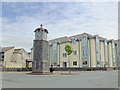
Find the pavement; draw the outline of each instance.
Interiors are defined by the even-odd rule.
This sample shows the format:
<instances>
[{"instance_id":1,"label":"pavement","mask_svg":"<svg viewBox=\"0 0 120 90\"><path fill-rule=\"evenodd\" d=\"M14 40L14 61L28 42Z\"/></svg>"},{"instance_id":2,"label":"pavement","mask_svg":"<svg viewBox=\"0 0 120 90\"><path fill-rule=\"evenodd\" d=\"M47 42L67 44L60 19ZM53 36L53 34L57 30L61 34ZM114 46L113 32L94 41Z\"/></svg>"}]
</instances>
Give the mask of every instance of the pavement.
<instances>
[{"instance_id":1,"label":"pavement","mask_svg":"<svg viewBox=\"0 0 120 90\"><path fill-rule=\"evenodd\" d=\"M6 72L0 73L0 76L2 73L2 87L5 88L118 88L118 71L81 71L77 72L73 72L72 71L73 75L66 75L64 74L69 72L53 72L56 74L50 75L31 75L25 74L30 72ZM63 74L61 76L61 73L65 73Z\"/></svg>"}]
</instances>

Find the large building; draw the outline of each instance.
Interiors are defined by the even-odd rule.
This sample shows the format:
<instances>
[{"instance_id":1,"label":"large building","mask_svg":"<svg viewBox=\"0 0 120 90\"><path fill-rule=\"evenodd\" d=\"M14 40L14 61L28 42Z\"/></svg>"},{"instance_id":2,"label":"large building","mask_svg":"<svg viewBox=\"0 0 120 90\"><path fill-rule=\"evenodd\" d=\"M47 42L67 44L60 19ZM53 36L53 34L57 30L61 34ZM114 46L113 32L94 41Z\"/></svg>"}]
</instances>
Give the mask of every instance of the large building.
<instances>
[{"instance_id":1,"label":"large building","mask_svg":"<svg viewBox=\"0 0 120 90\"><path fill-rule=\"evenodd\" d=\"M109 40L105 38L103 38L98 35L92 35L85 33L81 34L68 37L67 36L55 39L49 41L49 64L54 66L55 67L69 67L69 62L68 57L64 48L66 47L64 46L68 44L71 45L73 49L73 53L70 56L70 67L114 67L118 66L120 61L119 58L120 51L118 47L119 47L119 40Z\"/></svg>"},{"instance_id":2,"label":"large building","mask_svg":"<svg viewBox=\"0 0 120 90\"><path fill-rule=\"evenodd\" d=\"M13 47L1 47L0 50L0 65L5 68L26 68L26 60L30 58L28 53L22 48L18 49L16 49Z\"/></svg>"}]
</instances>

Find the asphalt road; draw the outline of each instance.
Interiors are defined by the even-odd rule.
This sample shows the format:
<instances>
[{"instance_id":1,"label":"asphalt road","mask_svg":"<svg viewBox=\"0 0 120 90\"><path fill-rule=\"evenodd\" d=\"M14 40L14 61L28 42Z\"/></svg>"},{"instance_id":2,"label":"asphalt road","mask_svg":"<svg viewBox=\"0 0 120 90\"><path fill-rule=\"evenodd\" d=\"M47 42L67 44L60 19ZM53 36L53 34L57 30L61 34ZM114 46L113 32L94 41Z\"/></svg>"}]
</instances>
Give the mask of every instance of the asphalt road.
<instances>
[{"instance_id":1,"label":"asphalt road","mask_svg":"<svg viewBox=\"0 0 120 90\"><path fill-rule=\"evenodd\" d=\"M77 71L77 75L58 75L60 74L56 75L26 75L25 73L0 73L1 74L2 74L2 87L5 88L117 88L118 86L118 71L108 71L110 72L106 71L108 72L80 72L78 73ZM72 73L74 73L73 71Z\"/></svg>"}]
</instances>

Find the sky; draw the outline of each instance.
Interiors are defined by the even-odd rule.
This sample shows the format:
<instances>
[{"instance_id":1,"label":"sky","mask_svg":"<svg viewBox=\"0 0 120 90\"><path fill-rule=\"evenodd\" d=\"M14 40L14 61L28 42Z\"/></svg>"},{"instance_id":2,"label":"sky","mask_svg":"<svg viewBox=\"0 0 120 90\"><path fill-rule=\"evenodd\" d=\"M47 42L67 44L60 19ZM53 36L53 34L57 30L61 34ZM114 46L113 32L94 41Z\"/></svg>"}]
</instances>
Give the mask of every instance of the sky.
<instances>
[{"instance_id":1,"label":"sky","mask_svg":"<svg viewBox=\"0 0 120 90\"><path fill-rule=\"evenodd\" d=\"M32 49L33 43L34 38L35 40L34 31L36 28L40 27L40 24L43 24L43 27L47 29L49 32L48 36L48 40L65 36L71 36L83 33L85 32L94 35L98 34L100 36L109 39L118 39L118 3L116 2L2 2L2 17L0 14L0 20L2 19L2 29L2 46L14 46L17 48L23 48L28 51L29 51L31 47Z\"/></svg>"}]
</instances>

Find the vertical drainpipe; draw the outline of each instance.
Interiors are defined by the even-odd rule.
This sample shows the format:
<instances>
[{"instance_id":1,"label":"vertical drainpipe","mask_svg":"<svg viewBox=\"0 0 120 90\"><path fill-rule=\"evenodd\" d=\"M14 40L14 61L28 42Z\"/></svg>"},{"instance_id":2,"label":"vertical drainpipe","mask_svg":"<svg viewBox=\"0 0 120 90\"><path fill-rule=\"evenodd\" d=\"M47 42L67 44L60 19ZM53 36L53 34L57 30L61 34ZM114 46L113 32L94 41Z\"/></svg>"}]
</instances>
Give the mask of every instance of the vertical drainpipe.
<instances>
[{"instance_id":1,"label":"vertical drainpipe","mask_svg":"<svg viewBox=\"0 0 120 90\"><path fill-rule=\"evenodd\" d=\"M50 54L51 58L51 62L50 62L52 66L53 62L52 64L53 60L53 56L52 58L53 50L53 43L51 46L51 50Z\"/></svg>"},{"instance_id":2,"label":"vertical drainpipe","mask_svg":"<svg viewBox=\"0 0 120 90\"><path fill-rule=\"evenodd\" d=\"M78 45L79 51L78 49L79 55L79 69L80 67L80 40L78 40Z\"/></svg>"},{"instance_id":3,"label":"vertical drainpipe","mask_svg":"<svg viewBox=\"0 0 120 90\"><path fill-rule=\"evenodd\" d=\"M90 68L91 66L91 41L89 37L89 41L90 45L89 43L90 51L90 55L89 53L90 57Z\"/></svg>"},{"instance_id":4,"label":"vertical drainpipe","mask_svg":"<svg viewBox=\"0 0 120 90\"><path fill-rule=\"evenodd\" d=\"M60 66L60 42L59 44L59 68Z\"/></svg>"}]
</instances>

